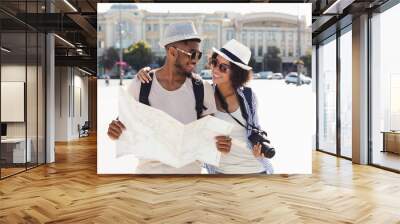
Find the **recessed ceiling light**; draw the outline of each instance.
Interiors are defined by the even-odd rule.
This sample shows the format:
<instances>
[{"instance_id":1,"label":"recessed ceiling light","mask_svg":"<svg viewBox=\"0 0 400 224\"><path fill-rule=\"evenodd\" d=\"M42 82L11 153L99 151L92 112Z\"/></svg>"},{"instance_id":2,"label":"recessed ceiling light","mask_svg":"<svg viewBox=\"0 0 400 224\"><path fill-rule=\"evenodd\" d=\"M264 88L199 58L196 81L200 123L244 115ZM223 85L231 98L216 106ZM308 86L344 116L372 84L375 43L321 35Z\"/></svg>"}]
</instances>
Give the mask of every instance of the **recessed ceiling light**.
<instances>
[{"instance_id":1,"label":"recessed ceiling light","mask_svg":"<svg viewBox=\"0 0 400 224\"><path fill-rule=\"evenodd\" d=\"M73 11L78 12L78 10L69 2L67 1L69 0L64 0L64 1Z\"/></svg>"},{"instance_id":2,"label":"recessed ceiling light","mask_svg":"<svg viewBox=\"0 0 400 224\"><path fill-rule=\"evenodd\" d=\"M78 67L78 71L79 70L84 73L89 75L93 75L87 71L84 70Z\"/></svg>"},{"instance_id":3,"label":"recessed ceiling light","mask_svg":"<svg viewBox=\"0 0 400 224\"><path fill-rule=\"evenodd\" d=\"M4 47L1 47L1 51L3 51L7 53L10 53L12 51Z\"/></svg>"},{"instance_id":4,"label":"recessed ceiling light","mask_svg":"<svg viewBox=\"0 0 400 224\"><path fill-rule=\"evenodd\" d=\"M60 36L56 34L53 35L68 45L74 48L75 48L75 45L74 45L65 39Z\"/></svg>"},{"instance_id":5,"label":"recessed ceiling light","mask_svg":"<svg viewBox=\"0 0 400 224\"><path fill-rule=\"evenodd\" d=\"M342 14L344 9L354 2L356 0L337 0L327 8L322 14Z\"/></svg>"}]
</instances>

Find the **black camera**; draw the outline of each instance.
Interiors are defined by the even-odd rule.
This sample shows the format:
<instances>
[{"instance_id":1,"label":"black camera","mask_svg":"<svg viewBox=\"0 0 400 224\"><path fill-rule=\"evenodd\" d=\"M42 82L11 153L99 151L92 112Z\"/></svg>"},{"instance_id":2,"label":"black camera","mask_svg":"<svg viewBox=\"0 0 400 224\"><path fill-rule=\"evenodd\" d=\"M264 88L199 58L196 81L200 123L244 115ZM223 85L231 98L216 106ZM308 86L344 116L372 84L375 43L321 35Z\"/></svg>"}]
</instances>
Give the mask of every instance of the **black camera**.
<instances>
[{"instance_id":1,"label":"black camera","mask_svg":"<svg viewBox=\"0 0 400 224\"><path fill-rule=\"evenodd\" d=\"M252 144L253 146L259 143L261 144L261 151L264 155L266 158L270 158L274 157L275 153L275 149L270 145L270 141L267 138L267 133L261 130L253 128L251 134L248 138Z\"/></svg>"}]
</instances>

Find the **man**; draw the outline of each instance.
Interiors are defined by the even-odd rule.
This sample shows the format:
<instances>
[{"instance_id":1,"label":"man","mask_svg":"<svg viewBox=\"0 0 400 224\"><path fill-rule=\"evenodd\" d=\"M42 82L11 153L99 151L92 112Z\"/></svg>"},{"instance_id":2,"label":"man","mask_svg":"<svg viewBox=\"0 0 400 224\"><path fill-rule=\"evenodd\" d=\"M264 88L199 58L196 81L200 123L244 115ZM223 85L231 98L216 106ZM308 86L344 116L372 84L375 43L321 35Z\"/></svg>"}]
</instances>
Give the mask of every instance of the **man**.
<instances>
[{"instance_id":1,"label":"man","mask_svg":"<svg viewBox=\"0 0 400 224\"><path fill-rule=\"evenodd\" d=\"M199 50L199 45L201 38L197 33L193 23L189 22L182 22L169 25L166 29L163 38L159 44L166 49L166 59L163 66L152 71L153 78L150 81L149 85L143 86L139 79L134 79L127 90L135 99L165 112L181 122L185 124L189 123L203 116L215 113L216 109L213 90L209 83L195 78L193 72L202 54ZM197 161L177 169L161 163L157 161L145 160L141 160L137 168L136 173L145 174L197 174L201 173L201 164ZM114 119L109 126L108 133L109 137L113 139L118 139L125 127L120 121ZM231 145L231 139L226 136L216 136L216 146L219 151L224 152L229 152ZM201 84L201 94L198 94L198 84ZM198 95L204 100L200 101ZM201 103L200 107L197 105Z\"/></svg>"}]
</instances>

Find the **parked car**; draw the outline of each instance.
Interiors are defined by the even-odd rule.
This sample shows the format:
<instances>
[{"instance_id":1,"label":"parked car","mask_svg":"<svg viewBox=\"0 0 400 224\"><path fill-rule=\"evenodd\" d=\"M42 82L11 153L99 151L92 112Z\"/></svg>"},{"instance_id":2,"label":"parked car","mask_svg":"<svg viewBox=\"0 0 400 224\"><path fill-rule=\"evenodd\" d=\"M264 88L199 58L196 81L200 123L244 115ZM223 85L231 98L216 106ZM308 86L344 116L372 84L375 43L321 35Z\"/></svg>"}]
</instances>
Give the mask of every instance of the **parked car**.
<instances>
[{"instance_id":1,"label":"parked car","mask_svg":"<svg viewBox=\"0 0 400 224\"><path fill-rule=\"evenodd\" d=\"M260 77L260 79L268 79L272 76L273 72L271 71L262 71L258 73Z\"/></svg>"},{"instance_id":2,"label":"parked car","mask_svg":"<svg viewBox=\"0 0 400 224\"><path fill-rule=\"evenodd\" d=\"M133 71L129 71L125 73L123 78L126 79L133 79L134 78L134 74L137 74L135 73L137 72L133 73Z\"/></svg>"},{"instance_id":3,"label":"parked car","mask_svg":"<svg viewBox=\"0 0 400 224\"><path fill-rule=\"evenodd\" d=\"M253 73L253 79L260 79L260 74L258 73Z\"/></svg>"},{"instance_id":4,"label":"parked car","mask_svg":"<svg viewBox=\"0 0 400 224\"><path fill-rule=\"evenodd\" d=\"M310 77L303 75L302 78L303 78L303 82L306 84L310 84L312 80Z\"/></svg>"},{"instance_id":5,"label":"parked car","mask_svg":"<svg viewBox=\"0 0 400 224\"><path fill-rule=\"evenodd\" d=\"M201 70L200 75L202 78L203 79L212 79L211 70Z\"/></svg>"},{"instance_id":6,"label":"parked car","mask_svg":"<svg viewBox=\"0 0 400 224\"><path fill-rule=\"evenodd\" d=\"M153 63L148 66L152 69L159 68L160 66L160 65L156 63Z\"/></svg>"},{"instance_id":7,"label":"parked car","mask_svg":"<svg viewBox=\"0 0 400 224\"><path fill-rule=\"evenodd\" d=\"M283 79L283 77L282 73L273 73L271 77L271 79Z\"/></svg>"},{"instance_id":8,"label":"parked car","mask_svg":"<svg viewBox=\"0 0 400 224\"><path fill-rule=\"evenodd\" d=\"M297 84L298 82L298 74L295 72L290 72L287 76L286 74L285 80L286 84L291 84L289 83ZM300 84L310 84L312 79L300 73Z\"/></svg>"}]
</instances>

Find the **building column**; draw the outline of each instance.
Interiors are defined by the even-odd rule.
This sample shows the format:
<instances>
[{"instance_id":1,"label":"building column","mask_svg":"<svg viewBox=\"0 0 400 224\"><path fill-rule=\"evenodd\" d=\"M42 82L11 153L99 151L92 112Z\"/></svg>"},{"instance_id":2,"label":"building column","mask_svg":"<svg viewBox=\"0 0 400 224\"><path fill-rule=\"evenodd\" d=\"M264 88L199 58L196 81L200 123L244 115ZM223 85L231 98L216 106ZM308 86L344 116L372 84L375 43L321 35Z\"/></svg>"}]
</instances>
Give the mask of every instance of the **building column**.
<instances>
[{"instance_id":1,"label":"building column","mask_svg":"<svg viewBox=\"0 0 400 224\"><path fill-rule=\"evenodd\" d=\"M254 50L254 57L257 63L256 57L258 57L258 31L254 31L254 43L255 41L254 46L255 49Z\"/></svg>"},{"instance_id":2,"label":"building column","mask_svg":"<svg viewBox=\"0 0 400 224\"><path fill-rule=\"evenodd\" d=\"M142 40L146 40L146 26L144 16L141 21L141 38Z\"/></svg>"},{"instance_id":3,"label":"building column","mask_svg":"<svg viewBox=\"0 0 400 224\"><path fill-rule=\"evenodd\" d=\"M352 29L352 93L353 97L352 102L352 162L359 164L368 164L368 15L363 15L353 20Z\"/></svg>"},{"instance_id":4,"label":"building column","mask_svg":"<svg viewBox=\"0 0 400 224\"><path fill-rule=\"evenodd\" d=\"M234 30L234 36L236 40L238 40L243 43L241 32L242 32L242 28L240 24L236 24L236 23L235 21Z\"/></svg>"},{"instance_id":5,"label":"building column","mask_svg":"<svg viewBox=\"0 0 400 224\"><path fill-rule=\"evenodd\" d=\"M298 56L297 51L298 44L299 38L299 34L297 29L293 34L293 57L297 58L296 57Z\"/></svg>"},{"instance_id":6,"label":"building column","mask_svg":"<svg viewBox=\"0 0 400 224\"><path fill-rule=\"evenodd\" d=\"M263 50L263 54L269 53L267 52L268 50L268 45L267 34L269 31L269 29L265 29L267 30L263 30L262 39ZM263 64L263 68L264 70L264 66Z\"/></svg>"},{"instance_id":7,"label":"building column","mask_svg":"<svg viewBox=\"0 0 400 224\"><path fill-rule=\"evenodd\" d=\"M218 34L217 45L218 46L222 47L222 41L223 43L222 38L223 38L222 35L222 25L220 22L218 25L218 32L217 36Z\"/></svg>"},{"instance_id":8,"label":"building column","mask_svg":"<svg viewBox=\"0 0 400 224\"><path fill-rule=\"evenodd\" d=\"M285 45L285 52L284 57L288 57L289 56L288 52L289 54L288 41L288 36L289 32L292 32L287 30L286 31L285 33L284 31Z\"/></svg>"},{"instance_id":9,"label":"building column","mask_svg":"<svg viewBox=\"0 0 400 224\"><path fill-rule=\"evenodd\" d=\"M162 19L160 17L159 22L159 27L160 25L159 34L159 41L163 38L164 30L164 24ZM156 44L159 46L159 43ZM162 48L161 51L163 50Z\"/></svg>"},{"instance_id":10,"label":"building column","mask_svg":"<svg viewBox=\"0 0 400 224\"><path fill-rule=\"evenodd\" d=\"M55 52L55 46L54 35L51 33L46 35L46 63L47 61L46 68L46 163L50 163L55 162L55 146L54 142L55 130Z\"/></svg>"}]
</instances>

